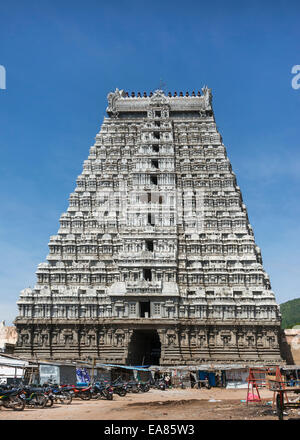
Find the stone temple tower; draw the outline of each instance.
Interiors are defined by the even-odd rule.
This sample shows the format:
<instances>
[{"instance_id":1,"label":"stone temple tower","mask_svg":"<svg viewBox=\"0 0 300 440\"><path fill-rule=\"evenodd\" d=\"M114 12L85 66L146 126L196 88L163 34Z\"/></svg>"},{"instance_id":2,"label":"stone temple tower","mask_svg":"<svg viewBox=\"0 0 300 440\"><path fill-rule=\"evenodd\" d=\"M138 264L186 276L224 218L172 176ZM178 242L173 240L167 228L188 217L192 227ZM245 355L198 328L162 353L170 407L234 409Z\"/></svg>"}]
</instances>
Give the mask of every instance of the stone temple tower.
<instances>
[{"instance_id":1,"label":"stone temple tower","mask_svg":"<svg viewBox=\"0 0 300 440\"><path fill-rule=\"evenodd\" d=\"M126 364L196 365L205 362L277 363L281 361L279 346L280 314L268 276L263 268L260 249L256 244L242 196L215 122L211 90L204 86L202 93L166 94L161 90L135 95L117 89L108 95L107 115L83 165L83 170L70 197L68 210L61 215L58 234L50 237L48 261L38 265L36 287L22 290L18 303L19 315L15 321L18 331L17 354L28 357L60 359L82 359L91 357L103 362Z\"/></svg>"}]
</instances>

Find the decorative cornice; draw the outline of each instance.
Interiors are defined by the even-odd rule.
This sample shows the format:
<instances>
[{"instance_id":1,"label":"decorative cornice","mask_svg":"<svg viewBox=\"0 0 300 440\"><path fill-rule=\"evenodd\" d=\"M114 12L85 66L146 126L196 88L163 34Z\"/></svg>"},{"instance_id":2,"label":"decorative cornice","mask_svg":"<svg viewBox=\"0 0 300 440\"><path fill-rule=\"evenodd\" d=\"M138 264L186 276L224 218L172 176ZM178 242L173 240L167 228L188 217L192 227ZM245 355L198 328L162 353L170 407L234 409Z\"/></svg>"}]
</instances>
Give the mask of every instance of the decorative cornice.
<instances>
[{"instance_id":1,"label":"decorative cornice","mask_svg":"<svg viewBox=\"0 0 300 440\"><path fill-rule=\"evenodd\" d=\"M206 85L202 89L203 96L199 94L190 96L187 92L185 96L177 96L177 93L173 96L167 95L161 90L157 90L149 96L133 95L131 97L122 90L116 89L115 92L110 92L107 96L108 102L108 106L106 110L109 115L113 115L119 112L143 112L154 106L168 106L170 111L195 111L212 110L212 92Z\"/></svg>"}]
</instances>

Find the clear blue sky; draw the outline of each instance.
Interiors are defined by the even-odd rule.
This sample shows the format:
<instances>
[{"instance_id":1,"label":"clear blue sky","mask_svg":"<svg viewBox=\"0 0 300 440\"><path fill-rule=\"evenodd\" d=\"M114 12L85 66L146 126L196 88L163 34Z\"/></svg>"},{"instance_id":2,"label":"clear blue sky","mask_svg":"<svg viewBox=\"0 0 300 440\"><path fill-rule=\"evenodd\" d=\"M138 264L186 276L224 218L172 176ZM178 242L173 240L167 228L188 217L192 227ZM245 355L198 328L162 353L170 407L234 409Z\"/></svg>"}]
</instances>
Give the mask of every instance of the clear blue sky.
<instances>
[{"instance_id":1,"label":"clear blue sky","mask_svg":"<svg viewBox=\"0 0 300 440\"><path fill-rule=\"evenodd\" d=\"M1 3L0 28L0 64L7 69L7 90L0 90L0 143L1 147L0 178L1 207L0 228L0 318L10 323L16 315L16 301L22 288L35 285L35 271L38 264L46 260L49 236L57 234L59 215L67 209L69 194L75 189L75 182L105 115L107 93L117 87L129 91L148 91L156 89L162 77L169 91L199 90L206 83L213 91L216 120L243 194L257 243L261 248L265 268L270 275L273 290L279 303L299 297L300 241L300 207L299 203L300 163L300 91L291 87L291 68L300 63L300 5L298 1L169 1L84 1L12 1Z\"/></svg>"}]
</instances>

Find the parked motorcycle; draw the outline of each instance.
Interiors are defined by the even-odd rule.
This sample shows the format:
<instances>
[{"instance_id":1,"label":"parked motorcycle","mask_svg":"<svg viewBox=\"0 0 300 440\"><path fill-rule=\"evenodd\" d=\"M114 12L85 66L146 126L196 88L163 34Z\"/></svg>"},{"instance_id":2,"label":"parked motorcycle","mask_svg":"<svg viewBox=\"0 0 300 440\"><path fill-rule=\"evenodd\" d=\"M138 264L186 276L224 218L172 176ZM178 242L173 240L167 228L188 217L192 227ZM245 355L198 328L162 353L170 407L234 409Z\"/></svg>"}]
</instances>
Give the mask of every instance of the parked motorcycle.
<instances>
[{"instance_id":1,"label":"parked motorcycle","mask_svg":"<svg viewBox=\"0 0 300 440\"><path fill-rule=\"evenodd\" d=\"M164 380L162 379L158 379L160 380L156 380L152 385L152 387L156 389L163 390L163 391L166 390L166 384Z\"/></svg>"},{"instance_id":2,"label":"parked motorcycle","mask_svg":"<svg viewBox=\"0 0 300 440\"><path fill-rule=\"evenodd\" d=\"M139 387L141 392L148 392L150 390L150 386L149 382L139 382Z\"/></svg>"},{"instance_id":3,"label":"parked motorcycle","mask_svg":"<svg viewBox=\"0 0 300 440\"><path fill-rule=\"evenodd\" d=\"M141 392L140 391L139 383L136 381L128 381L130 382L126 382L126 388L127 392L137 393Z\"/></svg>"},{"instance_id":4,"label":"parked motorcycle","mask_svg":"<svg viewBox=\"0 0 300 440\"><path fill-rule=\"evenodd\" d=\"M66 404L70 404L72 401L72 395L69 391L64 391L59 387L52 386L48 386L47 388L46 386L44 392L48 399L46 406L52 407L54 403Z\"/></svg>"},{"instance_id":5,"label":"parked motorcycle","mask_svg":"<svg viewBox=\"0 0 300 440\"><path fill-rule=\"evenodd\" d=\"M113 395L114 391L113 387L109 384L99 383L99 382L94 384L91 390L91 394L92 398L97 399L105 398L108 400L113 400Z\"/></svg>"},{"instance_id":6,"label":"parked motorcycle","mask_svg":"<svg viewBox=\"0 0 300 440\"><path fill-rule=\"evenodd\" d=\"M124 397L127 393L127 388L126 384L122 381L121 382L121 378L119 377L111 384L113 388L113 392L121 397Z\"/></svg>"},{"instance_id":7,"label":"parked motorcycle","mask_svg":"<svg viewBox=\"0 0 300 440\"><path fill-rule=\"evenodd\" d=\"M204 387L208 389L211 389L211 385L209 383L208 379L204 379L202 380L198 380L198 389L200 389Z\"/></svg>"},{"instance_id":8,"label":"parked motorcycle","mask_svg":"<svg viewBox=\"0 0 300 440\"><path fill-rule=\"evenodd\" d=\"M8 390L1 389L0 392L0 406L2 406L6 408L10 408L16 411L20 411L24 410L25 406L25 401L20 398L18 389L14 389Z\"/></svg>"},{"instance_id":9,"label":"parked motorcycle","mask_svg":"<svg viewBox=\"0 0 300 440\"><path fill-rule=\"evenodd\" d=\"M81 387L73 385L69 386L70 385L62 385L62 389L64 392L68 392L73 396L71 397L77 398L77 397L82 399L83 400L90 400L92 396L92 392L91 391L92 387L90 386L85 387Z\"/></svg>"},{"instance_id":10,"label":"parked motorcycle","mask_svg":"<svg viewBox=\"0 0 300 440\"><path fill-rule=\"evenodd\" d=\"M23 387L19 389L18 396L18 397L24 401L25 405L30 407L33 408L43 408L47 405L48 399L44 392L42 388L35 388L28 386L23 386Z\"/></svg>"}]
</instances>

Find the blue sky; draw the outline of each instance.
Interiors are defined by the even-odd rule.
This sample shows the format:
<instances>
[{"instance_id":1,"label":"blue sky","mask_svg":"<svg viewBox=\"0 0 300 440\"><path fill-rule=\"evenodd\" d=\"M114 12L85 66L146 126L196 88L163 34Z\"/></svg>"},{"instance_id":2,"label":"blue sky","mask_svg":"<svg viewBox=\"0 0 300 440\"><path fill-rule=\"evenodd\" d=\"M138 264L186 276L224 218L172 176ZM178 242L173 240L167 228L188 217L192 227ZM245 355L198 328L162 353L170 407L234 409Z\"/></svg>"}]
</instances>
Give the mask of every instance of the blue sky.
<instances>
[{"instance_id":1,"label":"blue sky","mask_svg":"<svg viewBox=\"0 0 300 440\"><path fill-rule=\"evenodd\" d=\"M300 64L300 31L299 20L300 4L296 1L175 1L115 1L110 3L102 1L34 1L20 2L12 0L1 5L0 26L0 64L6 68L7 88L0 91L0 143L1 147L0 180L1 213L0 224L0 318L10 324L18 312L15 303L22 288L35 285L35 269L47 256L49 236L57 234L59 215L67 209L69 194L75 189L75 182L105 115L107 93L117 88L129 91L148 91L156 89L162 77L168 91L200 90L205 83L213 90L216 121L238 180L254 231L257 243L261 248L265 268L270 275L273 290L279 303L299 297L300 238L300 207L299 203L300 175L300 91L292 88L292 66Z\"/></svg>"}]
</instances>

